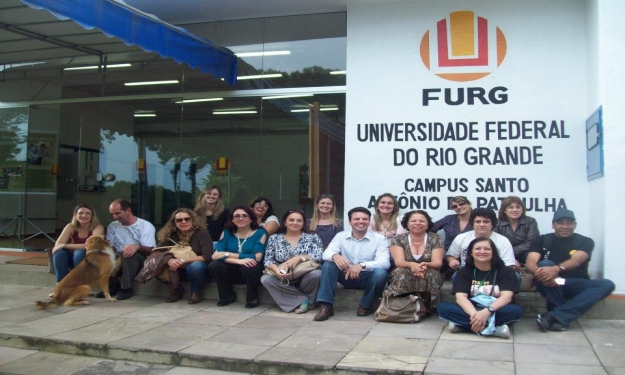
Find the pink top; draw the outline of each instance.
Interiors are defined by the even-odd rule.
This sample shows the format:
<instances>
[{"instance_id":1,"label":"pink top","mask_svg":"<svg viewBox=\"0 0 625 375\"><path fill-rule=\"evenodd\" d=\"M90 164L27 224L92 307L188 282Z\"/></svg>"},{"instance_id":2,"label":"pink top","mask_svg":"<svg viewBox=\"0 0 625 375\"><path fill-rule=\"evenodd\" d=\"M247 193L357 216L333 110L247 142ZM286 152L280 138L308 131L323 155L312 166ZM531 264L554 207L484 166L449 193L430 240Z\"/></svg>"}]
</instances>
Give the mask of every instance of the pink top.
<instances>
[{"instance_id":1,"label":"pink top","mask_svg":"<svg viewBox=\"0 0 625 375\"><path fill-rule=\"evenodd\" d=\"M78 231L74 231L70 239L70 243L73 244L85 244L88 238L92 235L92 231L89 232L87 237L85 238L83 238L79 237Z\"/></svg>"}]
</instances>

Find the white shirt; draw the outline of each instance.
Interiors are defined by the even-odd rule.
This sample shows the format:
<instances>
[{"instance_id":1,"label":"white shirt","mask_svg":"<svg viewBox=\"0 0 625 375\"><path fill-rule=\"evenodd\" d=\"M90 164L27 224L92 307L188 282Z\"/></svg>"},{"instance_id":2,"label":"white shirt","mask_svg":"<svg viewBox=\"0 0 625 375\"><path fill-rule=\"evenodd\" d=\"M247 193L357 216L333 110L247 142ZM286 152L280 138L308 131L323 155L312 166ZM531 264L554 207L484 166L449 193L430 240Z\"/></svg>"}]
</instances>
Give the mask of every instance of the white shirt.
<instances>
[{"instance_id":1,"label":"white shirt","mask_svg":"<svg viewBox=\"0 0 625 375\"><path fill-rule=\"evenodd\" d=\"M117 253L121 253L125 245L136 244L148 247L156 247L155 232L155 227L149 222L138 217L137 220L134 224L128 226L124 226L116 220L108 224L106 238Z\"/></svg>"},{"instance_id":2,"label":"white shirt","mask_svg":"<svg viewBox=\"0 0 625 375\"><path fill-rule=\"evenodd\" d=\"M335 236L323 254L323 261L333 261L332 256L339 254L347 258L352 265L362 262L366 264L364 271L369 271L376 268L380 268L388 270L390 266L390 256L388 240L380 234L368 230L365 236L359 240L353 237L351 229L336 234Z\"/></svg>"},{"instance_id":3,"label":"white shirt","mask_svg":"<svg viewBox=\"0 0 625 375\"><path fill-rule=\"evenodd\" d=\"M469 243L476 238L474 230L460 234L456 237L450 246L446 254L460 260L460 267L464 266L468 249ZM499 254L505 265L510 266L516 265L513 249L511 244L507 237L501 235L495 232L492 232L490 239L494 242Z\"/></svg>"}]
</instances>

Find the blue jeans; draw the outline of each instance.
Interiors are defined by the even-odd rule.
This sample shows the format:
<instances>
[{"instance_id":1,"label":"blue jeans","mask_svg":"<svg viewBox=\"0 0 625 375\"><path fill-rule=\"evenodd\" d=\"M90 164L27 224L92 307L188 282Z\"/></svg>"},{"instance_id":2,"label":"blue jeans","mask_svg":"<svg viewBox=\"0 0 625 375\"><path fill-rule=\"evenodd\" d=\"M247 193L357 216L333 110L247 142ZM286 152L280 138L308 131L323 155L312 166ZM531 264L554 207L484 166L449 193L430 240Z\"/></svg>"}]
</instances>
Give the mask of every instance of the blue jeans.
<instances>
[{"instance_id":1,"label":"blue jeans","mask_svg":"<svg viewBox=\"0 0 625 375\"><path fill-rule=\"evenodd\" d=\"M60 249L53 254L53 266L55 271L57 283L61 281L64 277L84 259L86 254L86 250L84 249L75 250L73 251L65 249Z\"/></svg>"},{"instance_id":2,"label":"blue jeans","mask_svg":"<svg viewBox=\"0 0 625 375\"><path fill-rule=\"evenodd\" d=\"M337 282L342 284L347 289L356 289L365 291L360 300L360 306L366 309L371 309L373 305L375 298L381 294L386 285L388 274L386 270L378 268L373 269L370 271L362 271L357 279L345 280L345 273L338 268L334 262L327 261L323 263L319 290L317 296L317 302L321 302L333 304L337 286Z\"/></svg>"},{"instance_id":3,"label":"blue jeans","mask_svg":"<svg viewBox=\"0 0 625 375\"><path fill-rule=\"evenodd\" d=\"M207 278L208 272L208 266L205 262L201 261L195 261L190 263L184 268L180 268L178 272L182 281L190 281L190 288L192 293L201 293L202 290Z\"/></svg>"},{"instance_id":4,"label":"blue jeans","mask_svg":"<svg viewBox=\"0 0 625 375\"><path fill-rule=\"evenodd\" d=\"M611 281L606 279L599 279L595 280L579 278L565 278L565 285L553 287L546 287L535 278L535 284L538 290L547 300L547 309L556 320L564 326L567 327L571 321L581 316L601 300L612 293L615 288L615 284ZM538 267L551 266L557 265L549 260L543 260L538 263Z\"/></svg>"},{"instance_id":5,"label":"blue jeans","mask_svg":"<svg viewBox=\"0 0 625 375\"><path fill-rule=\"evenodd\" d=\"M441 302L438 307L438 313L440 318L463 328L468 331L472 331L471 328L470 317L457 303L447 302ZM511 324L520 320L523 315L523 308L515 304L510 303L502 307L495 312L495 325L498 326L505 324Z\"/></svg>"}]
</instances>

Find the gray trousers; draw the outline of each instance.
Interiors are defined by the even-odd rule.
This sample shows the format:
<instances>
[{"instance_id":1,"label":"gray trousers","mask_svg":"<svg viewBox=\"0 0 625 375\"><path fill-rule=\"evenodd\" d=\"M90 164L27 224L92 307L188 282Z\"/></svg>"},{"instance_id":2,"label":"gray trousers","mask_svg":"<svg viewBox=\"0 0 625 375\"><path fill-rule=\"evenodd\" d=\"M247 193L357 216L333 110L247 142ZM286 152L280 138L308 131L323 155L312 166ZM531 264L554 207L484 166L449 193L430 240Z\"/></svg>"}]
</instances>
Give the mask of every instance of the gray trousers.
<instances>
[{"instance_id":1,"label":"gray trousers","mask_svg":"<svg viewBox=\"0 0 625 375\"><path fill-rule=\"evenodd\" d=\"M143 267L143 265L147 257L138 251L131 257L127 258L122 256L121 267L121 275L120 280L122 289L128 289L132 288L132 284L135 278Z\"/></svg>"},{"instance_id":2,"label":"gray trousers","mask_svg":"<svg viewBox=\"0 0 625 375\"><path fill-rule=\"evenodd\" d=\"M295 287L293 284L285 285L276 277L269 275L263 275L261 278L261 283L268 291L274 300L281 309L286 312L290 312L297 308L303 301L310 300L313 304L316 300L317 294L319 287L321 273L321 269L316 269L303 276L300 282Z\"/></svg>"}]
</instances>

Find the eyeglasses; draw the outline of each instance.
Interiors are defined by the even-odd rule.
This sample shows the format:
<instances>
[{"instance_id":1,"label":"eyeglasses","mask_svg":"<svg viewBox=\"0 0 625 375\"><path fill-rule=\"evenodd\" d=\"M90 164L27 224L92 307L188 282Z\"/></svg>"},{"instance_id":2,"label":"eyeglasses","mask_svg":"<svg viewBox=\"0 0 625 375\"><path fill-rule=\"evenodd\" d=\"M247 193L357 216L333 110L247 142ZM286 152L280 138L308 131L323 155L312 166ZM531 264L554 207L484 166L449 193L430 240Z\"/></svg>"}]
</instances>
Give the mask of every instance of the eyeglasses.
<instances>
[{"instance_id":1,"label":"eyeglasses","mask_svg":"<svg viewBox=\"0 0 625 375\"><path fill-rule=\"evenodd\" d=\"M266 204L260 203L262 202L258 202L254 204L255 207L259 207L268 208L270 207Z\"/></svg>"},{"instance_id":2,"label":"eyeglasses","mask_svg":"<svg viewBox=\"0 0 625 375\"><path fill-rule=\"evenodd\" d=\"M247 214L236 214L238 215L233 215L233 218L236 219L245 219L249 218L249 215Z\"/></svg>"},{"instance_id":3,"label":"eyeglasses","mask_svg":"<svg viewBox=\"0 0 625 375\"><path fill-rule=\"evenodd\" d=\"M176 218L175 221L177 223L184 222L188 222L192 220L192 218L190 217L185 217L183 218Z\"/></svg>"}]
</instances>

